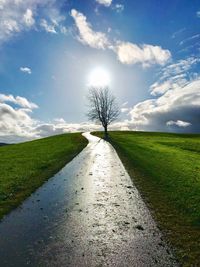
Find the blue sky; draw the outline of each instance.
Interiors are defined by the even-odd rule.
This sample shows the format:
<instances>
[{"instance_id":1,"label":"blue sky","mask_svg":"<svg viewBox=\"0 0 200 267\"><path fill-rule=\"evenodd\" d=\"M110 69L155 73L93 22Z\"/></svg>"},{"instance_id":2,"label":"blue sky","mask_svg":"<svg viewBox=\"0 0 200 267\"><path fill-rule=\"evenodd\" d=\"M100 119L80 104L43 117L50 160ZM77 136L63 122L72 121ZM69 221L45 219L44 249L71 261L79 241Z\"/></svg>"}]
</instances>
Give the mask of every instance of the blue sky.
<instances>
[{"instance_id":1,"label":"blue sky","mask_svg":"<svg viewBox=\"0 0 200 267\"><path fill-rule=\"evenodd\" d=\"M159 131L190 132L200 132L200 48L200 2L194 0L190 1L176 0L172 1L94 0L29 0L25 1L17 0L0 0L0 141L16 142L64 132L97 129L99 125L86 121L88 81L92 71L97 68L103 69L110 77L109 87L116 96L122 112L118 121L112 125L112 129L125 129Z\"/></svg>"}]
</instances>

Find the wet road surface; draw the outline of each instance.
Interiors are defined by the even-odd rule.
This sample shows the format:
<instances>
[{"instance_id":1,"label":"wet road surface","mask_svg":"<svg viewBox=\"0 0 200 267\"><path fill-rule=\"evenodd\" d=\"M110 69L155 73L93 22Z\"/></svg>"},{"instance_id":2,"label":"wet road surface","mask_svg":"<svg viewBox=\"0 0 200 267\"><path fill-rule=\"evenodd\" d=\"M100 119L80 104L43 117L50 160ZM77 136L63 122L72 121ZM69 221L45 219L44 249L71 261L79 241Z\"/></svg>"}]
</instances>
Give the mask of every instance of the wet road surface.
<instances>
[{"instance_id":1,"label":"wet road surface","mask_svg":"<svg viewBox=\"0 0 200 267\"><path fill-rule=\"evenodd\" d=\"M130 179L116 153L110 144L85 132L84 136L89 140L88 146L75 158L33 194L18 208L5 217L0 224L0 266L4 267L43 266L77 266L134 266L177 266L170 250L165 243L148 210Z\"/></svg>"}]
</instances>

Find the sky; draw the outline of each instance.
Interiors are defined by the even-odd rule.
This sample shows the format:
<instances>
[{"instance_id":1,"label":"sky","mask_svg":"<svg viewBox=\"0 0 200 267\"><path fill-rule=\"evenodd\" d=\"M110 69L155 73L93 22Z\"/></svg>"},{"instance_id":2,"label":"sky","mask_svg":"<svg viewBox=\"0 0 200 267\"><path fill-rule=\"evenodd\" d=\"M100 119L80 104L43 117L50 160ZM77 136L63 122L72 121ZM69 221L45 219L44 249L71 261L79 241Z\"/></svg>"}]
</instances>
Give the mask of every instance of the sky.
<instances>
[{"instance_id":1,"label":"sky","mask_svg":"<svg viewBox=\"0 0 200 267\"><path fill-rule=\"evenodd\" d=\"M19 142L61 133L102 129L93 122L89 122L86 115L88 110L87 97L89 87L94 80L106 80L111 91L116 96L121 113L119 118L109 129L176 132L185 133L200 133L200 4L199 0L148 1L144 0L9 0L0 0L0 142Z\"/></svg>"}]
</instances>

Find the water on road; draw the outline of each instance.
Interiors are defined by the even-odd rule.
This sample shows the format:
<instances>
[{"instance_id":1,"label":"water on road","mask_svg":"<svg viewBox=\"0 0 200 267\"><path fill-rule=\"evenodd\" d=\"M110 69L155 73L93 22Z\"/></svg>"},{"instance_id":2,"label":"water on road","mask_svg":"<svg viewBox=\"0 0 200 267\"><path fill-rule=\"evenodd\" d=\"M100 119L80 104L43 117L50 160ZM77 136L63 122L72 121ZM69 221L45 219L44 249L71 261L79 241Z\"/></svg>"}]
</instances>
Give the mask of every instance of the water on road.
<instances>
[{"instance_id":1,"label":"water on road","mask_svg":"<svg viewBox=\"0 0 200 267\"><path fill-rule=\"evenodd\" d=\"M75 158L33 194L18 208L5 217L0 224L0 266L5 267L42 266L71 266L75 267L88 266L139 266L177 266L170 250L164 241L162 236L138 192L124 168L117 154L110 144L85 132L84 136L89 140L88 146Z\"/></svg>"}]
</instances>

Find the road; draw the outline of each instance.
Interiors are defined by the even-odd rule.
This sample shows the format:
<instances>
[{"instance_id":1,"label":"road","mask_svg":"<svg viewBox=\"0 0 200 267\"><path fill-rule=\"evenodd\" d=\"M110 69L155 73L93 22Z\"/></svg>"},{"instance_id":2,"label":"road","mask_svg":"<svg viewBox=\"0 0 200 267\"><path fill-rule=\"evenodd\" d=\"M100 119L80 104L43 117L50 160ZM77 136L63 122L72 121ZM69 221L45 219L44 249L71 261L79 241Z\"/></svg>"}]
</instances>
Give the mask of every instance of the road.
<instances>
[{"instance_id":1,"label":"road","mask_svg":"<svg viewBox=\"0 0 200 267\"><path fill-rule=\"evenodd\" d=\"M140 267L147 266L177 266L170 249L166 244L149 211L127 173L113 147L108 143L88 133L83 134L89 141L88 146L75 158L33 194L18 208L5 217L0 224L0 266L4 267L43 266L72 266L76 267L87 266L136 266Z\"/></svg>"}]
</instances>

